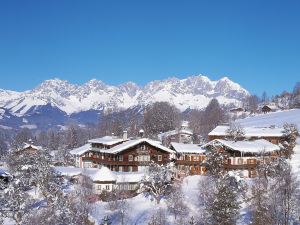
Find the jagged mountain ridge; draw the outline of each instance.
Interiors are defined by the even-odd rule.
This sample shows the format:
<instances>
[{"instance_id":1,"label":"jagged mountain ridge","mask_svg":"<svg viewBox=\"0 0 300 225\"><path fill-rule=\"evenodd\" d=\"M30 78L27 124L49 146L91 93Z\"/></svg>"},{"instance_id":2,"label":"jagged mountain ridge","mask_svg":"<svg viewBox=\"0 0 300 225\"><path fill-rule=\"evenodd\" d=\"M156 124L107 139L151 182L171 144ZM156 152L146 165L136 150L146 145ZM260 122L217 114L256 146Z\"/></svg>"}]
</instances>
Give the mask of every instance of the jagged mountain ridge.
<instances>
[{"instance_id":1,"label":"jagged mountain ridge","mask_svg":"<svg viewBox=\"0 0 300 225\"><path fill-rule=\"evenodd\" d=\"M46 80L37 87L31 90L23 92L19 92L4 90L0 90L0 107L6 110L13 115L20 117L27 116L35 113L42 106L50 105L69 115L86 111L93 110L103 111L107 110L114 111L122 110L139 105L146 105L158 101L167 101L173 104L183 111L189 108L204 108L212 98L217 98L221 104L240 104L242 99L249 95L248 91L226 77L216 81L212 81L206 76L199 75L197 76L191 76L184 79L179 79L174 77L162 80L151 81L143 87L141 87L131 81L117 86L108 85L100 81L93 79L82 85L78 85L72 84L67 81L56 78L51 80Z\"/></svg>"}]
</instances>

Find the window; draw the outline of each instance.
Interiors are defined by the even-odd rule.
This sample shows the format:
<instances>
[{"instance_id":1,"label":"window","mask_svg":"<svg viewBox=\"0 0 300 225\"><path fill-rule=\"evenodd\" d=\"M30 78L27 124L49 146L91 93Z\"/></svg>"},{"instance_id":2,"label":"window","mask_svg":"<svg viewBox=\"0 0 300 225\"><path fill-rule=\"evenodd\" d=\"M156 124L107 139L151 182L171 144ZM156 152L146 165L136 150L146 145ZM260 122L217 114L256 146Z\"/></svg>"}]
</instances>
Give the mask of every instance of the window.
<instances>
[{"instance_id":1,"label":"window","mask_svg":"<svg viewBox=\"0 0 300 225\"><path fill-rule=\"evenodd\" d=\"M256 160L254 159L248 159L248 164L256 164Z\"/></svg>"},{"instance_id":2,"label":"window","mask_svg":"<svg viewBox=\"0 0 300 225\"><path fill-rule=\"evenodd\" d=\"M128 172L132 172L133 170L132 166L128 166Z\"/></svg>"},{"instance_id":3,"label":"window","mask_svg":"<svg viewBox=\"0 0 300 225\"><path fill-rule=\"evenodd\" d=\"M106 185L106 190L110 190L110 186L108 185Z\"/></svg>"},{"instance_id":4,"label":"window","mask_svg":"<svg viewBox=\"0 0 300 225\"><path fill-rule=\"evenodd\" d=\"M238 158L238 165L242 165L243 163L243 159L242 158Z\"/></svg>"},{"instance_id":5,"label":"window","mask_svg":"<svg viewBox=\"0 0 300 225\"><path fill-rule=\"evenodd\" d=\"M128 157L128 161L133 161L133 155L129 155Z\"/></svg>"},{"instance_id":6,"label":"window","mask_svg":"<svg viewBox=\"0 0 300 225\"><path fill-rule=\"evenodd\" d=\"M123 172L123 166L119 166L119 172Z\"/></svg>"},{"instance_id":7,"label":"window","mask_svg":"<svg viewBox=\"0 0 300 225\"><path fill-rule=\"evenodd\" d=\"M162 161L162 155L158 155L158 161Z\"/></svg>"},{"instance_id":8,"label":"window","mask_svg":"<svg viewBox=\"0 0 300 225\"><path fill-rule=\"evenodd\" d=\"M92 168L92 163L90 162L84 162L83 165L84 168Z\"/></svg>"},{"instance_id":9,"label":"window","mask_svg":"<svg viewBox=\"0 0 300 225\"><path fill-rule=\"evenodd\" d=\"M146 146L145 145L141 145L141 150L146 150Z\"/></svg>"},{"instance_id":10,"label":"window","mask_svg":"<svg viewBox=\"0 0 300 225\"><path fill-rule=\"evenodd\" d=\"M99 190L101 190L101 185L98 185L97 188Z\"/></svg>"},{"instance_id":11,"label":"window","mask_svg":"<svg viewBox=\"0 0 300 225\"><path fill-rule=\"evenodd\" d=\"M119 157L119 161L123 161L123 155L120 155Z\"/></svg>"},{"instance_id":12,"label":"window","mask_svg":"<svg viewBox=\"0 0 300 225\"><path fill-rule=\"evenodd\" d=\"M136 160L142 162L146 161L150 161L150 155L139 155L141 156L137 156Z\"/></svg>"}]
</instances>

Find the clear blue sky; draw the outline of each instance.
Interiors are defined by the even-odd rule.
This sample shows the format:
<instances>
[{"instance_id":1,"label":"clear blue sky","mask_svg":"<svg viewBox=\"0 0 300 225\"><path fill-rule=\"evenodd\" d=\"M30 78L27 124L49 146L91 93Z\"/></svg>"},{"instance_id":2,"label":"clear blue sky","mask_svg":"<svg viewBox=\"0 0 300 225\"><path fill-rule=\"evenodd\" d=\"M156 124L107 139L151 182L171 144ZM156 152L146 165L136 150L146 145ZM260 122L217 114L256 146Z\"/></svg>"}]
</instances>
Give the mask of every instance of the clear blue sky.
<instances>
[{"instance_id":1,"label":"clear blue sky","mask_svg":"<svg viewBox=\"0 0 300 225\"><path fill-rule=\"evenodd\" d=\"M80 84L95 77L109 84L119 84L130 80L142 85L153 79L162 79L172 76L183 78L188 75L205 74L214 80L226 75L252 92L259 94L266 90L269 95L292 89L295 82L300 79L300 1L252 0L225 0L216 1L210 0L166 1L94 0L83 1L52 0L44 1L18 0L0 0L0 88L20 91L33 88L43 80L56 77Z\"/></svg>"}]
</instances>

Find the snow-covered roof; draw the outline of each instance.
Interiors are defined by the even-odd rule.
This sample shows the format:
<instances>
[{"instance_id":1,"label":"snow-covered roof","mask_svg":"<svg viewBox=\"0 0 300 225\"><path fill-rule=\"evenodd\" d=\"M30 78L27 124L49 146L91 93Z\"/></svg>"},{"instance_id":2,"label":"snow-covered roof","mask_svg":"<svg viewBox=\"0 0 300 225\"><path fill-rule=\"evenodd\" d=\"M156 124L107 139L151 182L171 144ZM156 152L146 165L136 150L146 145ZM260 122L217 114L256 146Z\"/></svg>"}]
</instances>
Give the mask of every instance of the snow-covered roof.
<instances>
[{"instance_id":1,"label":"snow-covered roof","mask_svg":"<svg viewBox=\"0 0 300 225\"><path fill-rule=\"evenodd\" d=\"M271 110L275 110L279 109L276 105L272 104L266 104L268 105L263 105L262 108L267 107L271 109Z\"/></svg>"},{"instance_id":2,"label":"snow-covered roof","mask_svg":"<svg viewBox=\"0 0 300 225\"><path fill-rule=\"evenodd\" d=\"M43 148L40 146L36 146L32 144L26 143L24 143L21 149L22 150L29 148L31 148L36 150L40 150Z\"/></svg>"},{"instance_id":3,"label":"snow-covered roof","mask_svg":"<svg viewBox=\"0 0 300 225\"><path fill-rule=\"evenodd\" d=\"M275 127L243 127L245 134L244 136L247 138L252 137L281 137L285 134L283 134L284 129L283 128ZM229 128L230 127L225 125L221 125L219 126L218 126L207 135L212 136L228 136L227 131Z\"/></svg>"},{"instance_id":4,"label":"snow-covered roof","mask_svg":"<svg viewBox=\"0 0 300 225\"><path fill-rule=\"evenodd\" d=\"M71 176L69 177L75 176L81 174L82 174L83 170L84 170L83 168L71 167L63 167L58 166L54 168L56 169L55 170L61 174L61 175L66 176ZM95 170L95 168L89 168L86 170L90 170L91 169Z\"/></svg>"},{"instance_id":5,"label":"snow-covered roof","mask_svg":"<svg viewBox=\"0 0 300 225\"><path fill-rule=\"evenodd\" d=\"M117 144L125 141L124 140L124 139L116 137L117 136L105 136L103 137L89 140L88 142L90 143L94 143L106 145L112 145Z\"/></svg>"},{"instance_id":6,"label":"snow-covered roof","mask_svg":"<svg viewBox=\"0 0 300 225\"><path fill-rule=\"evenodd\" d=\"M70 151L71 154L74 155L81 155L85 153L86 153L86 152L91 150L91 144L89 143L87 144L86 144L78 148L76 148Z\"/></svg>"},{"instance_id":7,"label":"snow-covered roof","mask_svg":"<svg viewBox=\"0 0 300 225\"><path fill-rule=\"evenodd\" d=\"M127 141L121 144L117 145L110 149L105 150L105 152L114 154L128 149L137 145L144 142L163 151L169 152L171 153L175 153L174 151L160 144L160 142L146 138L140 138L142 139L138 139Z\"/></svg>"},{"instance_id":8,"label":"snow-covered roof","mask_svg":"<svg viewBox=\"0 0 300 225\"><path fill-rule=\"evenodd\" d=\"M10 174L8 172L7 168L0 168L0 176L5 177L10 176Z\"/></svg>"},{"instance_id":9,"label":"snow-covered roof","mask_svg":"<svg viewBox=\"0 0 300 225\"><path fill-rule=\"evenodd\" d=\"M269 152L275 151L279 151L280 149L278 145L273 144L268 141L264 139L262 139L251 141L230 141L219 139L215 139L202 146L204 148L208 146L221 145L226 146L226 147L236 151L252 153Z\"/></svg>"},{"instance_id":10,"label":"snow-covered roof","mask_svg":"<svg viewBox=\"0 0 300 225\"><path fill-rule=\"evenodd\" d=\"M179 133L184 134L186 134L193 135L193 134L192 130L191 130L187 128L183 128L185 129L176 130L172 130L162 133L158 134L157 136L159 140L161 140L165 137L167 137L172 135L181 134Z\"/></svg>"},{"instance_id":11,"label":"snow-covered roof","mask_svg":"<svg viewBox=\"0 0 300 225\"><path fill-rule=\"evenodd\" d=\"M83 174L87 176L93 180L91 181L101 181L99 182L109 181L119 183L136 183L140 182L145 175L144 173L140 172L116 172L112 171L106 167L102 166L104 167L98 168L87 168L65 167L55 167L55 170L59 172L62 175L71 177Z\"/></svg>"},{"instance_id":12,"label":"snow-covered roof","mask_svg":"<svg viewBox=\"0 0 300 225\"><path fill-rule=\"evenodd\" d=\"M189 121L182 121L181 126L186 127L190 126L189 125Z\"/></svg>"},{"instance_id":13,"label":"snow-covered roof","mask_svg":"<svg viewBox=\"0 0 300 225\"><path fill-rule=\"evenodd\" d=\"M111 170L104 166L101 167L101 168L96 171L96 173L90 174L88 174L92 180L93 181L98 181L102 182L107 181L116 181L117 179L117 177Z\"/></svg>"},{"instance_id":14,"label":"snow-covered roof","mask_svg":"<svg viewBox=\"0 0 300 225\"><path fill-rule=\"evenodd\" d=\"M185 144L181 143L171 142L171 146L173 146L173 148L174 148L176 152L181 153L194 153L203 154L205 151L205 149L201 148L200 145L194 144Z\"/></svg>"},{"instance_id":15,"label":"snow-covered roof","mask_svg":"<svg viewBox=\"0 0 300 225\"><path fill-rule=\"evenodd\" d=\"M158 134L157 136L160 141L164 138L162 137L167 137L168 136L177 134L179 132L176 130L170 130L172 131L168 131L163 133Z\"/></svg>"},{"instance_id":16,"label":"snow-covered roof","mask_svg":"<svg viewBox=\"0 0 300 225\"><path fill-rule=\"evenodd\" d=\"M117 183L127 183L125 182L132 183L137 183L141 181L145 175L144 173L138 172L113 172L116 174L117 178Z\"/></svg>"}]
</instances>

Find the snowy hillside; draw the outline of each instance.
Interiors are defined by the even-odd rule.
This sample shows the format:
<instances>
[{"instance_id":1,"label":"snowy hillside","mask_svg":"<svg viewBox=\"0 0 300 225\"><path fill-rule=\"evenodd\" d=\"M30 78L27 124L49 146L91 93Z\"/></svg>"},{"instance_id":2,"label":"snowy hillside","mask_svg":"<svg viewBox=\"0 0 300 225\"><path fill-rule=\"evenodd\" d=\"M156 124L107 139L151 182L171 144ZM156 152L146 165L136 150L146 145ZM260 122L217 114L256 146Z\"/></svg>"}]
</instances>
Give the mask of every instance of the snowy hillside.
<instances>
[{"instance_id":1,"label":"snowy hillside","mask_svg":"<svg viewBox=\"0 0 300 225\"><path fill-rule=\"evenodd\" d=\"M185 79L170 78L165 80L157 81L152 81L143 87L139 87L136 83L130 82L116 86L108 85L100 81L94 79L82 85L75 85L59 79L47 80L32 90L21 92L17 92L0 90L0 106L6 109L11 113L17 116L23 116L33 112L40 106L50 105L57 108L68 115L84 111L93 110L101 110L110 109L115 110L126 109L133 106L144 105L158 101L167 101L176 105L179 109L183 111L188 108L204 108L212 98L217 98L221 104L231 104L229 103L239 104L242 99L249 95L249 92L226 77L216 81L211 81L207 76L192 76Z\"/></svg>"},{"instance_id":2,"label":"snowy hillside","mask_svg":"<svg viewBox=\"0 0 300 225\"><path fill-rule=\"evenodd\" d=\"M269 126L274 125L278 127L282 127L285 123L291 123L296 124L300 129L300 109L291 109L293 110L281 111L275 112L248 117L244 119L237 120L238 123L245 127L250 126L259 126L257 127L264 126Z\"/></svg>"}]
</instances>

